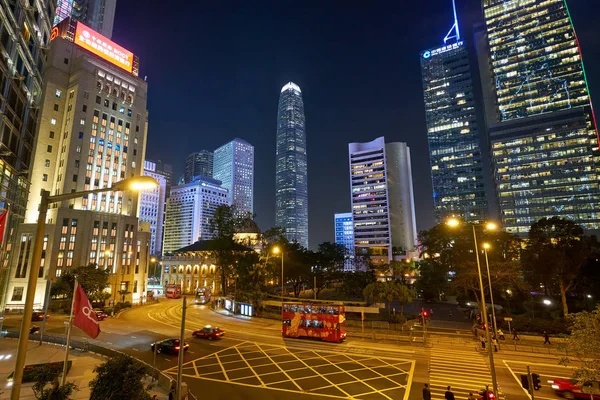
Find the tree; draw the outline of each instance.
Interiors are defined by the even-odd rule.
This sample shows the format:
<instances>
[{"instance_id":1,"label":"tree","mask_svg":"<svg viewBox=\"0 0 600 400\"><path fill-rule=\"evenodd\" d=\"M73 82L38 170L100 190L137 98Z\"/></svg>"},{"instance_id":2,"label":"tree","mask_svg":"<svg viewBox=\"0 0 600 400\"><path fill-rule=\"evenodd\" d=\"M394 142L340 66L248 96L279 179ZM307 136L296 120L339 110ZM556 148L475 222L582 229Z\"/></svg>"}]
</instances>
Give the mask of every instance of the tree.
<instances>
[{"instance_id":1,"label":"tree","mask_svg":"<svg viewBox=\"0 0 600 400\"><path fill-rule=\"evenodd\" d=\"M316 262L313 269L313 274L316 278L317 287L315 288L317 297L323 288L329 288L333 282L340 279L343 270L346 252L346 247L343 245L329 242L319 243L318 250L315 254Z\"/></svg>"},{"instance_id":2,"label":"tree","mask_svg":"<svg viewBox=\"0 0 600 400\"><path fill-rule=\"evenodd\" d=\"M386 301L386 287L385 283L378 281L368 284L363 290L363 295L366 300L371 300L376 303L381 303Z\"/></svg>"},{"instance_id":3,"label":"tree","mask_svg":"<svg viewBox=\"0 0 600 400\"><path fill-rule=\"evenodd\" d=\"M569 355L560 359L559 363L563 365L569 364L573 361L577 362L574 372L574 376L578 381L578 386L582 387L584 391L589 388L588 384L600 381L600 304L591 312L585 311L569 315L567 317L569 324L570 335L560 348Z\"/></svg>"},{"instance_id":4,"label":"tree","mask_svg":"<svg viewBox=\"0 0 600 400\"><path fill-rule=\"evenodd\" d=\"M66 382L65 385L60 385L58 378L62 371L62 366L59 362L54 364L45 364L34 369L32 373L33 382L35 382L32 388L35 398L39 400L67 400L74 390L77 390L77 386L72 382ZM47 386L51 383L53 384L49 387Z\"/></svg>"},{"instance_id":5,"label":"tree","mask_svg":"<svg viewBox=\"0 0 600 400\"><path fill-rule=\"evenodd\" d=\"M88 264L90 265L77 267L67 271L59 277L52 287L52 296L59 297L64 297L71 298L73 294L75 278L77 280L91 301L104 301L107 297L104 291L109 285L109 279L110 273L108 269L99 268L94 264Z\"/></svg>"},{"instance_id":6,"label":"tree","mask_svg":"<svg viewBox=\"0 0 600 400\"><path fill-rule=\"evenodd\" d=\"M312 272L311 267L316 264L316 258L315 253L304 248L296 242L292 242L282 249L284 260L284 280L287 282L291 282L295 297L299 296L301 286L312 277Z\"/></svg>"},{"instance_id":7,"label":"tree","mask_svg":"<svg viewBox=\"0 0 600 400\"><path fill-rule=\"evenodd\" d=\"M419 275L416 285L417 289L422 295L424 300L429 301L436 299L439 299L442 293L446 288L448 284L447 279L447 269L437 263L434 262L430 259L425 259L419 263L418 269Z\"/></svg>"},{"instance_id":8,"label":"tree","mask_svg":"<svg viewBox=\"0 0 600 400\"><path fill-rule=\"evenodd\" d=\"M375 278L371 270L365 271L356 270L358 271L346 272L342 274L340 290L347 296L353 298L359 298L363 297L363 291L367 286L375 281Z\"/></svg>"},{"instance_id":9,"label":"tree","mask_svg":"<svg viewBox=\"0 0 600 400\"><path fill-rule=\"evenodd\" d=\"M401 315L403 315L403 308L405 303L411 302L416 296L414 291L400 281L387 281L385 282L375 282L370 284L364 289L363 294L366 299L371 299L376 302L386 302L388 313L391 309L391 303L396 300L400 302L401 310Z\"/></svg>"},{"instance_id":10,"label":"tree","mask_svg":"<svg viewBox=\"0 0 600 400\"><path fill-rule=\"evenodd\" d=\"M404 305L406 303L410 303L415 299L416 295L415 291L402 282L395 282L396 290L396 298L400 304L400 313L403 317Z\"/></svg>"},{"instance_id":11,"label":"tree","mask_svg":"<svg viewBox=\"0 0 600 400\"><path fill-rule=\"evenodd\" d=\"M150 370L142 363L126 355L119 355L110 359L94 368L94 372L96 376L89 384L91 391L90 400L150 400L150 395L148 391L151 387L144 385L144 379L150 375Z\"/></svg>"},{"instance_id":12,"label":"tree","mask_svg":"<svg viewBox=\"0 0 600 400\"><path fill-rule=\"evenodd\" d=\"M574 289L583 267L597 247L596 239L585 236L582 228L574 222L556 217L544 218L532 225L528 237L527 246L523 252L523 265L526 276L535 288L541 283L547 292L553 290L558 292L561 297L562 308L564 316L568 316L567 294Z\"/></svg>"}]
</instances>

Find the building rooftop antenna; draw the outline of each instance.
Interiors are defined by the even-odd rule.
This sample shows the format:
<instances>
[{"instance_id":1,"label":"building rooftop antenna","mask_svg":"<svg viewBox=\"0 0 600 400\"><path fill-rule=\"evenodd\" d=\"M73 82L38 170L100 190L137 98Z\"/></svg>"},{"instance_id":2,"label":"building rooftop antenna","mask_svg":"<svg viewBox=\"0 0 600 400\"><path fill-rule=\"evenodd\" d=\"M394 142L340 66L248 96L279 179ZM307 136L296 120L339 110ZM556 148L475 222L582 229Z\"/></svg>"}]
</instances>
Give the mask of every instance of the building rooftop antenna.
<instances>
[{"instance_id":1,"label":"building rooftop antenna","mask_svg":"<svg viewBox=\"0 0 600 400\"><path fill-rule=\"evenodd\" d=\"M451 39L456 39L457 42L460 41L460 34L457 16L456 8L455 4L455 0L452 0L453 6L454 19L454 23L448 32L444 39L444 44L445 44Z\"/></svg>"}]
</instances>

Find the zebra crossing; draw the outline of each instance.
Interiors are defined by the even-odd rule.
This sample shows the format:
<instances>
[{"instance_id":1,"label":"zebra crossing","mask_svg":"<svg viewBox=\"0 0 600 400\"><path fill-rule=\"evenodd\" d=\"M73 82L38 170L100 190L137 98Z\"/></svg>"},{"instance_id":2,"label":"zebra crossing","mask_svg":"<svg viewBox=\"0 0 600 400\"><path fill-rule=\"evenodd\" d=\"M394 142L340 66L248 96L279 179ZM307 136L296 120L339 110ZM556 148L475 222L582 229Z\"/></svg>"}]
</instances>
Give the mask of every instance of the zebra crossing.
<instances>
[{"instance_id":1,"label":"zebra crossing","mask_svg":"<svg viewBox=\"0 0 600 400\"><path fill-rule=\"evenodd\" d=\"M490 371L487 363L483 356L474 350L463 349L459 350L450 348L436 347L430 348L430 357L429 370L431 394L433 400L440 399L445 399L445 393L449 385L457 400L468 398L470 392L476 393L488 386L492 388L492 381ZM498 396L499 399L503 399L503 396Z\"/></svg>"}]
</instances>

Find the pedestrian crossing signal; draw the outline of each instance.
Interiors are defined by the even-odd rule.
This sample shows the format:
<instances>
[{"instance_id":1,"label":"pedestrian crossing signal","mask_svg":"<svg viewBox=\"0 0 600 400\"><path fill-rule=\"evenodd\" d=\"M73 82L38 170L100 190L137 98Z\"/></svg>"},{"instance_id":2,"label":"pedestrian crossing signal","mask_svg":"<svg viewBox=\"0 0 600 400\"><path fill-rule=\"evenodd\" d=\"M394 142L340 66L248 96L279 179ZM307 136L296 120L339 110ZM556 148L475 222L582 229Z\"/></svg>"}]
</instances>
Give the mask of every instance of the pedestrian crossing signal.
<instances>
[{"instance_id":1,"label":"pedestrian crossing signal","mask_svg":"<svg viewBox=\"0 0 600 400\"><path fill-rule=\"evenodd\" d=\"M525 390L529 390L529 384L528 375L526 374L521 374L520 377L522 386Z\"/></svg>"},{"instance_id":2,"label":"pedestrian crossing signal","mask_svg":"<svg viewBox=\"0 0 600 400\"><path fill-rule=\"evenodd\" d=\"M535 390L539 390L541 387L541 383L539 374L532 373L532 378L533 386Z\"/></svg>"}]
</instances>

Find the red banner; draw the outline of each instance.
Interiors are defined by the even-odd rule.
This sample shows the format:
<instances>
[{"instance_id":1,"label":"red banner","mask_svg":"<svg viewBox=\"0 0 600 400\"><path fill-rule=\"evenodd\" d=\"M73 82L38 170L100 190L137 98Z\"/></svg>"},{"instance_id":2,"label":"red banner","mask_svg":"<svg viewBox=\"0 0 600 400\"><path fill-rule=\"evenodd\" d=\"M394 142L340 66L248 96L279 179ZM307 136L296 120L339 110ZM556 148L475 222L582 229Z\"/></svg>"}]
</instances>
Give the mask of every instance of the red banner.
<instances>
[{"instance_id":1,"label":"red banner","mask_svg":"<svg viewBox=\"0 0 600 400\"><path fill-rule=\"evenodd\" d=\"M6 210L1 214L0 215L0 243L3 243L5 228L7 220L8 210Z\"/></svg>"},{"instance_id":2,"label":"red banner","mask_svg":"<svg viewBox=\"0 0 600 400\"><path fill-rule=\"evenodd\" d=\"M79 283L78 282L77 288L74 294L73 311L73 324L81 329L89 336L94 339L100 334L100 328L96 313L95 313L89 300Z\"/></svg>"}]
</instances>

